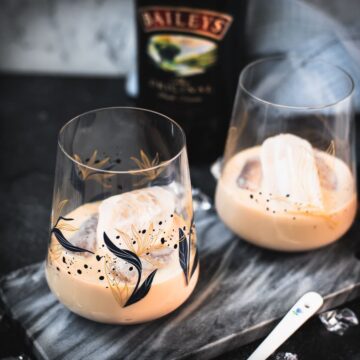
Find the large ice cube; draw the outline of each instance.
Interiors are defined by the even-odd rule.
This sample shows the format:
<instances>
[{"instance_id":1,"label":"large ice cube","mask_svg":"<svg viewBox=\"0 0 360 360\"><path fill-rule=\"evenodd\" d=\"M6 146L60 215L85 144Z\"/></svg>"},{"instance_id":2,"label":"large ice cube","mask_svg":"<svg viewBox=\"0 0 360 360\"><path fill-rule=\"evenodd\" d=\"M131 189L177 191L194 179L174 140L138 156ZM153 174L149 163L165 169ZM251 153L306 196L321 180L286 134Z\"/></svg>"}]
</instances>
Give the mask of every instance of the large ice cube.
<instances>
[{"instance_id":1,"label":"large ice cube","mask_svg":"<svg viewBox=\"0 0 360 360\"><path fill-rule=\"evenodd\" d=\"M96 213L89 216L86 220L81 223L79 230L74 233L70 238L69 236L69 241L75 246L89 250L95 252L96 248L97 241L96 232L98 221L98 216ZM85 252L81 254L86 257L90 256L91 253Z\"/></svg>"},{"instance_id":2,"label":"large ice cube","mask_svg":"<svg viewBox=\"0 0 360 360\"><path fill-rule=\"evenodd\" d=\"M297 206L304 206L310 209L319 210L323 210L323 203L322 192L313 148L309 142L297 136L290 134L281 134L276 136L268 138L262 145L260 154L262 171L262 188L264 192L286 199Z\"/></svg>"},{"instance_id":3,"label":"large ice cube","mask_svg":"<svg viewBox=\"0 0 360 360\"><path fill-rule=\"evenodd\" d=\"M249 190L254 191L258 190L260 188L262 175L260 160L257 156L248 160L243 167L237 179L237 184L240 188Z\"/></svg>"},{"instance_id":4,"label":"large ice cube","mask_svg":"<svg viewBox=\"0 0 360 360\"><path fill-rule=\"evenodd\" d=\"M166 224L171 224L171 216L174 212L175 206L174 195L168 190L162 187L150 187L113 196L103 201L99 207L99 217L97 229L97 240L99 244L103 244L103 233L106 232L110 238L115 238L121 233L128 234L131 238L134 230L141 232L153 231L150 227L159 228L160 224L165 233Z\"/></svg>"}]
</instances>

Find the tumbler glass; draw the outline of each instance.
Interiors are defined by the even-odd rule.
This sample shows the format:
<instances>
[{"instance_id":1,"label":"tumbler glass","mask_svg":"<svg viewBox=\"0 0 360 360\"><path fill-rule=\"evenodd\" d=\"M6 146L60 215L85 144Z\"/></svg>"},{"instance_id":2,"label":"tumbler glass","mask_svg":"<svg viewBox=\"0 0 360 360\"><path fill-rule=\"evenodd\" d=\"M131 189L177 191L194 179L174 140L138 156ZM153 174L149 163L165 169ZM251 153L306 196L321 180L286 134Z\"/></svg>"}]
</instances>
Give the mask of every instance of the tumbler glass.
<instances>
[{"instance_id":1,"label":"tumbler glass","mask_svg":"<svg viewBox=\"0 0 360 360\"><path fill-rule=\"evenodd\" d=\"M61 130L59 135L51 223L51 232L46 265L46 276L50 288L60 301L72 311L86 318L107 323L138 323L158 318L176 309L190 296L197 282L199 271L193 213L189 170L184 132L174 121L158 113L142 109L117 107L95 110L79 116L68 122Z\"/></svg>"},{"instance_id":2,"label":"tumbler glass","mask_svg":"<svg viewBox=\"0 0 360 360\"><path fill-rule=\"evenodd\" d=\"M289 251L297 251L318 248L339 239L350 227L354 219L357 207L354 127L352 97L354 86L352 78L342 69L326 62L289 57L275 57L256 61L248 65L241 73L226 146L221 176L217 186L216 205L219 216L231 230L247 241L266 248Z\"/></svg>"}]
</instances>

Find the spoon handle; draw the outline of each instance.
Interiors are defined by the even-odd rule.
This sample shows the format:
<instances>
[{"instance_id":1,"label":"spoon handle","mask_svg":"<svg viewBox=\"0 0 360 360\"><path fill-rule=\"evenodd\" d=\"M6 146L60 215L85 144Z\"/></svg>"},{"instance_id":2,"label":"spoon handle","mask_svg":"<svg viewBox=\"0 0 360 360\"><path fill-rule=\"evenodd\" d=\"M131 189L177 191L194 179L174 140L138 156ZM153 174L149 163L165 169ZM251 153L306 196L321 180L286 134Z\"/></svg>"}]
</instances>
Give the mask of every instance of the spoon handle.
<instances>
[{"instance_id":1,"label":"spoon handle","mask_svg":"<svg viewBox=\"0 0 360 360\"><path fill-rule=\"evenodd\" d=\"M321 295L315 292L308 292L299 299L292 307L279 323L258 347L248 359L249 360L265 360L278 348L298 329L313 315L319 310L323 303L323 299Z\"/></svg>"}]
</instances>

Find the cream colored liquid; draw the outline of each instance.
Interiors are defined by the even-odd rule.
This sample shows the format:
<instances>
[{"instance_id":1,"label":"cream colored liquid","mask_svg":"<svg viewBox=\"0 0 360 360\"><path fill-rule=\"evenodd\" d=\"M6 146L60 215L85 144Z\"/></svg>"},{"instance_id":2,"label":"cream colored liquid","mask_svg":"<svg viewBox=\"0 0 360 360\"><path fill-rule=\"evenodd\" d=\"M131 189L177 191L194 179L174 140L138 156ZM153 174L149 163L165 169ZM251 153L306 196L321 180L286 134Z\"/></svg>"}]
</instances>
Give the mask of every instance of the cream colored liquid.
<instances>
[{"instance_id":1,"label":"cream colored liquid","mask_svg":"<svg viewBox=\"0 0 360 360\"><path fill-rule=\"evenodd\" d=\"M259 158L260 147L254 147L240 152L228 161L219 180L216 193L216 206L219 216L232 231L251 243L267 248L288 251L297 251L317 248L335 241L341 237L350 227L355 217L357 204L354 179L347 165L341 160L323 152L316 151L316 156L321 165L319 172L321 183L321 189L325 207L323 211L315 211L304 204L295 204L291 202L291 195L281 198L262 192L260 167L254 166L246 181L239 178L245 166Z\"/></svg>"},{"instance_id":2,"label":"cream colored liquid","mask_svg":"<svg viewBox=\"0 0 360 360\"><path fill-rule=\"evenodd\" d=\"M152 228L135 230L138 235L130 234L131 245L125 242L123 233L115 232L108 234L115 245L123 249L128 249L138 253L142 263L143 270L140 285L155 268L157 270L148 294L139 301L129 306L124 306L134 289L137 277L137 271L132 265L117 257L107 249L102 240L97 237L94 229L83 234L83 239L74 238L74 232L64 230L62 234L73 244L92 251L96 254L70 252L61 246L53 234L52 236L46 270L47 281L52 291L64 305L74 312L84 317L100 322L130 324L152 320L165 315L176 309L190 296L197 282L199 271L198 265L188 284L186 284L184 273L179 263L179 227L186 229L185 234L190 233L181 217L175 214L167 214L161 220L157 219ZM72 219L71 225L79 229L92 216L97 215L100 203L84 204L65 216ZM147 241L146 235L141 230L152 231L154 241L149 253L140 250L137 243ZM195 252L195 234L193 234L190 263L193 264ZM129 228L125 227L125 232L129 233Z\"/></svg>"}]
</instances>

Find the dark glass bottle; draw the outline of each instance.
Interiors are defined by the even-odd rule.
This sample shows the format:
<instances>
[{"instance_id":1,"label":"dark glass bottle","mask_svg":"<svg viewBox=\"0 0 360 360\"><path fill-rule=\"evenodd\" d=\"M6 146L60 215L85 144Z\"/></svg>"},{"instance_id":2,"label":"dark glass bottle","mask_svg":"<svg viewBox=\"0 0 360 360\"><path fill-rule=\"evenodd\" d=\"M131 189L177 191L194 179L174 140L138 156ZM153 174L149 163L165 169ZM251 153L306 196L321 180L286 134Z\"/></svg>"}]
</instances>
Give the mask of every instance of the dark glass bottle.
<instances>
[{"instance_id":1,"label":"dark glass bottle","mask_svg":"<svg viewBox=\"0 0 360 360\"><path fill-rule=\"evenodd\" d=\"M222 154L238 79L244 57L244 30L245 0L137 0L136 14L137 18L139 89L139 105L166 114L178 122L186 131L190 162L209 163Z\"/></svg>"}]
</instances>

